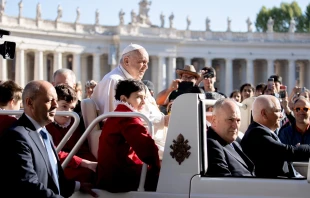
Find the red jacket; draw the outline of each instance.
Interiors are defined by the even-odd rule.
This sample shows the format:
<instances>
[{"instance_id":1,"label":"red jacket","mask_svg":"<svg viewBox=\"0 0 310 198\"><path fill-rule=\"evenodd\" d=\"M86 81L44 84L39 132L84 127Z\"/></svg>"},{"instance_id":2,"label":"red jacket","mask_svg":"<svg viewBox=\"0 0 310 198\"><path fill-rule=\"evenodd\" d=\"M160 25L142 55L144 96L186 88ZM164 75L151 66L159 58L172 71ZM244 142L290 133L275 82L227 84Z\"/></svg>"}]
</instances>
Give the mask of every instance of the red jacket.
<instances>
[{"instance_id":1,"label":"red jacket","mask_svg":"<svg viewBox=\"0 0 310 198\"><path fill-rule=\"evenodd\" d=\"M67 167L65 169L65 174L68 179L71 179L83 182L92 182L94 176L93 175L92 171L89 169L78 166L81 164L82 159L85 159L91 161L96 161L95 157L92 155L88 146L88 142L86 141L85 141L79 150L69 163ZM73 123L73 119L72 119L70 124L68 127L64 128L61 127L55 123L51 123L46 126L46 128L53 138L53 139L55 146L57 146L66 134L72 125ZM82 132L79 127L78 127L72 135L61 151L58 154L61 163L65 160L68 154L72 149L75 145L81 136Z\"/></svg>"},{"instance_id":2,"label":"red jacket","mask_svg":"<svg viewBox=\"0 0 310 198\"><path fill-rule=\"evenodd\" d=\"M97 183L98 187L112 192L123 192L137 190L143 162L149 165L148 170L146 184L145 186L146 190L156 190L157 182L160 169L160 163L158 153L158 149L154 141L148 133L140 118L126 117L111 117L106 120L103 127L101 135L99 139L98 159L97 178ZM114 111L119 112L132 112L132 110L127 106L123 104L119 104Z\"/></svg>"},{"instance_id":3,"label":"red jacket","mask_svg":"<svg viewBox=\"0 0 310 198\"><path fill-rule=\"evenodd\" d=\"M12 126L17 119L15 117L7 115L0 115L0 137L3 133L4 132Z\"/></svg>"}]
</instances>

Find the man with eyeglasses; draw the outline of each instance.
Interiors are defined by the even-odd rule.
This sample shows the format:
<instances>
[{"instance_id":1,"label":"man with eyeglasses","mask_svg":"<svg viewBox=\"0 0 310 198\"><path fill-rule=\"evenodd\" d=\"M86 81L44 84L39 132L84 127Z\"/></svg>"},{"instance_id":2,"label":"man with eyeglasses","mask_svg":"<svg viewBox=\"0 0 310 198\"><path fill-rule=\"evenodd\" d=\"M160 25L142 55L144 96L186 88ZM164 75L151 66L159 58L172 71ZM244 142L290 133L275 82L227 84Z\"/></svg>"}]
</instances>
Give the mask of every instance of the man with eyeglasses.
<instances>
[{"instance_id":1,"label":"man with eyeglasses","mask_svg":"<svg viewBox=\"0 0 310 198\"><path fill-rule=\"evenodd\" d=\"M310 124L310 103L305 97L301 96L295 100L294 105L293 111L295 118L295 122L291 124L291 125L280 130L279 135L279 137L282 143L290 145L297 146L303 144L310 144L310 132L309 128Z\"/></svg>"},{"instance_id":2,"label":"man with eyeglasses","mask_svg":"<svg viewBox=\"0 0 310 198\"><path fill-rule=\"evenodd\" d=\"M181 82L192 82L192 86L196 85L197 80L201 77L200 76L196 71L195 67L192 65L186 65L185 64L184 69L177 69L176 72L179 76L179 79L177 79L173 80L169 87L160 92L157 96L156 101L158 105L166 105L171 101L169 100L174 100L176 97L180 95L179 93L184 91L180 90L181 87L179 86ZM180 85L182 86L184 84Z\"/></svg>"},{"instance_id":3,"label":"man with eyeglasses","mask_svg":"<svg viewBox=\"0 0 310 198\"><path fill-rule=\"evenodd\" d=\"M310 145L301 145L295 146L283 144L275 133L274 131L278 128L283 117L279 100L275 96L267 95L262 95L257 97L252 106L253 121L249 126L241 142L242 149L253 162L255 166L255 173L257 177L274 178L281 177L294 178L298 178L302 177L294 168L291 162L294 161L300 161L309 160L310 154Z\"/></svg>"}]
</instances>

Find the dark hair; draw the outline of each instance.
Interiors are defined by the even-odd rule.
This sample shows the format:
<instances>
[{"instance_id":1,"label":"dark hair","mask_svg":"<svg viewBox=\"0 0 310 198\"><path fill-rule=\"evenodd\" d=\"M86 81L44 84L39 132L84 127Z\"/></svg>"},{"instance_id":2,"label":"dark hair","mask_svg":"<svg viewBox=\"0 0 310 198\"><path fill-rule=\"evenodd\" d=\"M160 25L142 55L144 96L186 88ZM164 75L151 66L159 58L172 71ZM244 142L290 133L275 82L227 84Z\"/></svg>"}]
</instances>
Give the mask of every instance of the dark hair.
<instances>
[{"instance_id":1,"label":"dark hair","mask_svg":"<svg viewBox=\"0 0 310 198\"><path fill-rule=\"evenodd\" d=\"M255 89L256 90L261 90L263 92L265 90L266 84L265 83L261 83L257 85Z\"/></svg>"},{"instance_id":2,"label":"dark hair","mask_svg":"<svg viewBox=\"0 0 310 198\"><path fill-rule=\"evenodd\" d=\"M235 93L237 93L241 94L239 90L235 90L229 95L231 96L228 98L232 98Z\"/></svg>"},{"instance_id":3,"label":"dark hair","mask_svg":"<svg viewBox=\"0 0 310 198\"><path fill-rule=\"evenodd\" d=\"M242 93L243 89L247 86L250 86L253 92L254 92L254 88L252 84L248 83L244 83L246 84L241 85L240 89L240 93Z\"/></svg>"},{"instance_id":4,"label":"dark hair","mask_svg":"<svg viewBox=\"0 0 310 198\"><path fill-rule=\"evenodd\" d=\"M16 83L12 80L6 80L8 81L1 82L0 87L0 106L6 106L10 100L11 101L13 99L17 101L22 99L22 93L23 89Z\"/></svg>"},{"instance_id":5,"label":"dark hair","mask_svg":"<svg viewBox=\"0 0 310 198\"><path fill-rule=\"evenodd\" d=\"M274 82L280 82L278 83L282 84L282 77L278 75L272 75L268 78L273 78L274 80Z\"/></svg>"},{"instance_id":6,"label":"dark hair","mask_svg":"<svg viewBox=\"0 0 310 198\"><path fill-rule=\"evenodd\" d=\"M146 91L144 83L140 81L131 79L127 79L129 80L122 80L117 83L115 91L117 92L115 94L115 98L116 100L120 100L120 96L123 95L129 98L130 96L133 92L142 91Z\"/></svg>"},{"instance_id":7,"label":"dark hair","mask_svg":"<svg viewBox=\"0 0 310 198\"><path fill-rule=\"evenodd\" d=\"M67 101L65 102L70 102L77 101L77 96L76 92L73 88L66 84L58 84L60 85L56 85L55 88L57 93L58 101L63 100Z\"/></svg>"},{"instance_id":8,"label":"dark hair","mask_svg":"<svg viewBox=\"0 0 310 198\"><path fill-rule=\"evenodd\" d=\"M210 77L215 77L216 76L216 72L214 68L212 67L204 67L200 70L205 71L205 74L203 74L204 76L205 78L205 76ZM212 74L214 76L208 76L208 74Z\"/></svg>"}]
</instances>

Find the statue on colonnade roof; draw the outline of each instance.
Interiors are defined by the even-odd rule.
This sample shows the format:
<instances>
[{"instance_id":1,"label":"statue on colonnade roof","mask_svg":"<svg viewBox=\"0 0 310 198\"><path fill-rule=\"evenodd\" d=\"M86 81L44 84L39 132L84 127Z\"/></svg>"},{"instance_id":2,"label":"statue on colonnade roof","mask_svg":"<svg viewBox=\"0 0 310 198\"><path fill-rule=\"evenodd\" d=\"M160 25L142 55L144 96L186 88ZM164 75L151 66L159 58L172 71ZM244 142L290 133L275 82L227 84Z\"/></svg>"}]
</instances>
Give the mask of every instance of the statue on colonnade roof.
<instances>
[{"instance_id":1,"label":"statue on colonnade roof","mask_svg":"<svg viewBox=\"0 0 310 198\"><path fill-rule=\"evenodd\" d=\"M57 16L56 21L60 20L62 17L62 8L59 4L58 6L57 11Z\"/></svg>"},{"instance_id":2,"label":"statue on colonnade roof","mask_svg":"<svg viewBox=\"0 0 310 198\"><path fill-rule=\"evenodd\" d=\"M119 22L120 25L124 25L124 18L125 12L121 9L119 13L119 17L120 23Z\"/></svg>"},{"instance_id":3,"label":"statue on colonnade roof","mask_svg":"<svg viewBox=\"0 0 310 198\"><path fill-rule=\"evenodd\" d=\"M251 28L252 23L249 17L248 17L246 21L247 25L247 28L248 32L252 32L252 26Z\"/></svg>"},{"instance_id":4,"label":"statue on colonnade roof","mask_svg":"<svg viewBox=\"0 0 310 198\"><path fill-rule=\"evenodd\" d=\"M95 25L99 25L99 16L100 14L98 9L96 9L95 18Z\"/></svg>"},{"instance_id":5,"label":"statue on colonnade roof","mask_svg":"<svg viewBox=\"0 0 310 198\"><path fill-rule=\"evenodd\" d=\"M0 9L0 14L3 15L5 11L6 1L7 0L1 0Z\"/></svg>"},{"instance_id":6,"label":"statue on colonnade roof","mask_svg":"<svg viewBox=\"0 0 310 198\"><path fill-rule=\"evenodd\" d=\"M139 13L138 17L139 23L144 24L151 25L151 22L150 22L148 13L150 9L149 6L151 5L151 1L145 0L141 0L139 3Z\"/></svg>"},{"instance_id":7,"label":"statue on colonnade roof","mask_svg":"<svg viewBox=\"0 0 310 198\"><path fill-rule=\"evenodd\" d=\"M211 21L207 16L206 21L206 31L210 31L210 23Z\"/></svg>"},{"instance_id":8,"label":"statue on colonnade roof","mask_svg":"<svg viewBox=\"0 0 310 198\"><path fill-rule=\"evenodd\" d=\"M36 13L36 18L37 20L41 20L41 4L39 3L37 4Z\"/></svg>"},{"instance_id":9,"label":"statue on colonnade roof","mask_svg":"<svg viewBox=\"0 0 310 198\"><path fill-rule=\"evenodd\" d=\"M18 4L19 6L19 17L22 17L23 3L23 1L21 0L20 1Z\"/></svg>"},{"instance_id":10,"label":"statue on colonnade roof","mask_svg":"<svg viewBox=\"0 0 310 198\"><path fill-rule=\"evenodd\" d=\"M161 26L159 27L164 28L165 20L165 15L163 13L162 11L160 16Z\"/></svg>"},{"instance_id":11,"label":"statue on colonnade roof","mask_svg":"<svg viewBox=\"0 0 310 198\"><path fill-rule=\"evenodd\" d=\"M76 10L77 15L76 18L75 23L79 23L80 17L80 9L78 6Z\"/></svg>"}]
</instances>

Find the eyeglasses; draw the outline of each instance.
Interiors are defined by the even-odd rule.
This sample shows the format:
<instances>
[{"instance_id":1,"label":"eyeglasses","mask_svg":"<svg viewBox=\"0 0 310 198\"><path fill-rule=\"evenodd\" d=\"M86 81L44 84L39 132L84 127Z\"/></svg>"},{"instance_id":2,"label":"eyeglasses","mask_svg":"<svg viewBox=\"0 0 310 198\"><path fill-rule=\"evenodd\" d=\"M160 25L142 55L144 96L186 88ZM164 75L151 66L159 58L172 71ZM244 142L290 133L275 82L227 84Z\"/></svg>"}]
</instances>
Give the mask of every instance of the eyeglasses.
<instances>
[{"instance_id":1,"label":"eyeglasses","mask_svg":"<svg viewBox=\"0 0 310 198\"><path fill-rule=\"evenodd\" d=\"M87 81L85 85L87 87L91 87L96 86L97 83L93 81Z\"/></svg>"},{"instance_id":2,"label":"eyeglasses","mask_svg":"<svg viewBox=\"0 0 310 198\"><path fill-rule=\"evenodd\" d=\"M301 110L305 111L303 112L308 112L309 109L310 111L310 108L306 107L300 108L302 107L297 107L293 109L297 112L299 112Z\"/></svg>"}]
</instances>

